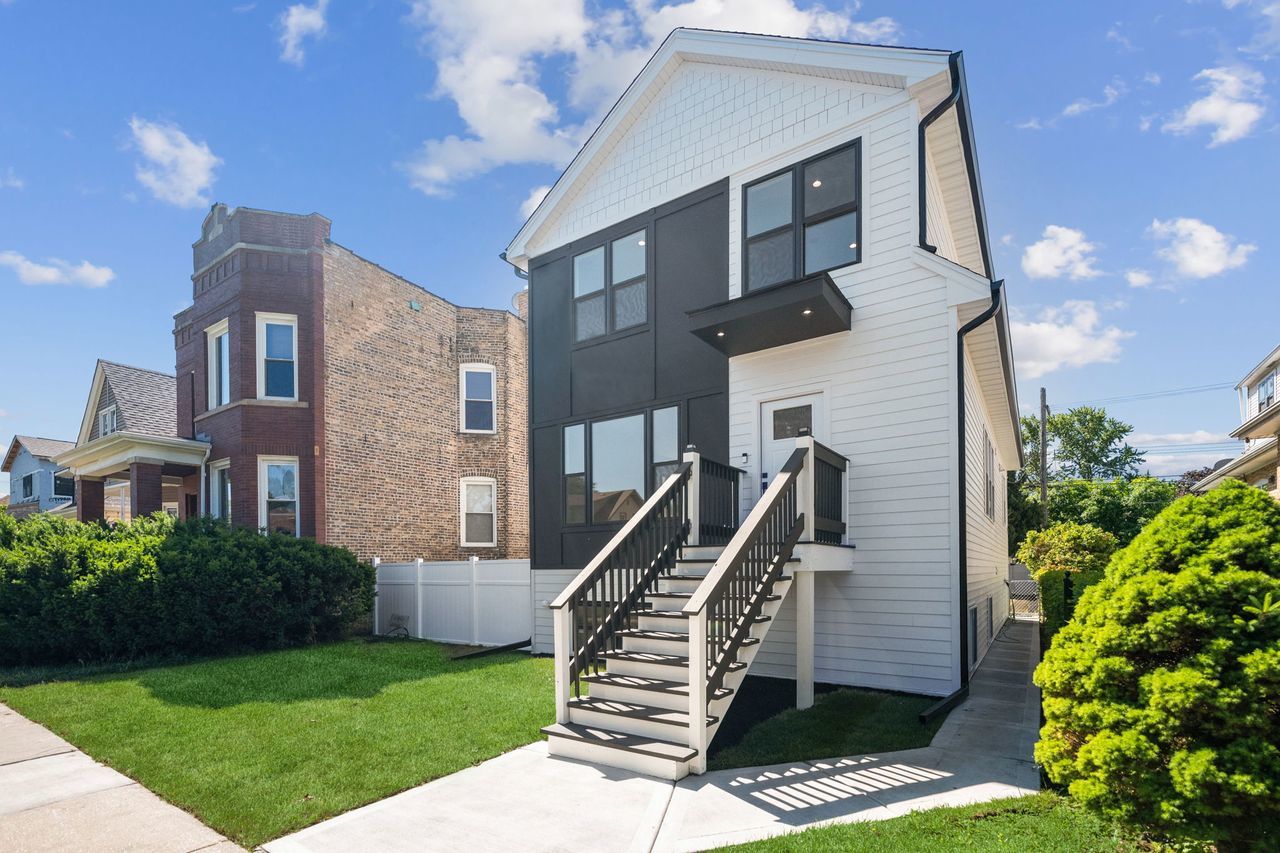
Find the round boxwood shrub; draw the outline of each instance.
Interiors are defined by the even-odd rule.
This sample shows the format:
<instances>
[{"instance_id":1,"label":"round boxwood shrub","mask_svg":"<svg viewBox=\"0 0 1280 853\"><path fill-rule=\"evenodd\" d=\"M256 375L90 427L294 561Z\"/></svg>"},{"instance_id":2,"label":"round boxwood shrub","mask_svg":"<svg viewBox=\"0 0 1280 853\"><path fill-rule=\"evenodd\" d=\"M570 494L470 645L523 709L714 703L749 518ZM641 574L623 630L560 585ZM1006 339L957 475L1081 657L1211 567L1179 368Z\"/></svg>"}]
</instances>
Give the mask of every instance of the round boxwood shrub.
<instances>
[{"instance_id":1,"label":"round boxwood shrub","mask_svg":"<svg viewBox=\"0 0 1280 853\"><path fill-rule=\"evenodd\" d=\"M1184 497L1164 510L1128 546L1115 554L1102 579L1083 593L1072 618L1058 634L1034 676L1043 691L1045 720L1035 755L1053 781L1068 786L1070 794L1103 813L1171 836L1218 841L1222 849L1277 848L1277 817L1280 813L1280 505L1262 491L1233 481L1203 496Z\"/></svg>"}]
</instances>

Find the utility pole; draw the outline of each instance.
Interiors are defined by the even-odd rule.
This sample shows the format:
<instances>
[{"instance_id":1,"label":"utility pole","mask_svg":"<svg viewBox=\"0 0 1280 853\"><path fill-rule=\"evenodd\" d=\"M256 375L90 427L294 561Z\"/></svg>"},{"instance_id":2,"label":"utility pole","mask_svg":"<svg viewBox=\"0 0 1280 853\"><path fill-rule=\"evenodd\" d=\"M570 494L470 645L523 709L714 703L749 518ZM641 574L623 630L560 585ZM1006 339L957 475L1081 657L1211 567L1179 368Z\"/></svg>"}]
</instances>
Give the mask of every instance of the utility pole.
<instances>
[{"instance_id":1,"label":"utility pole","mask_svg":"<svg viewBox=\"0 0 1280 853\"><path fill-rule=\"evenodd\" d=\"M1042 509L1042 528L1048 528L1047 475L1047 421L1049 413L1045 388L1041 386L1040 393L1039 457L1039 463L1040 497Z\"/></svg>"}]
</instances>

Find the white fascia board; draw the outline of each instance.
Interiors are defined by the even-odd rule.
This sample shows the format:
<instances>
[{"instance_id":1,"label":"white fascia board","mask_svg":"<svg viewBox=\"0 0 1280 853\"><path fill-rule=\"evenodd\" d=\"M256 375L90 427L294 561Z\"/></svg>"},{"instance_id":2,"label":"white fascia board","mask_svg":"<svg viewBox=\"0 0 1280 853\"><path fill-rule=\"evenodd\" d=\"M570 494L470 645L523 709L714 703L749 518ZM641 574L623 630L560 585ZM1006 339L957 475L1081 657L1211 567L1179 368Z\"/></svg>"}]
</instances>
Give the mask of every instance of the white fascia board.
<instances>
[{"instance_id":1,"label":"white fascia board","mask_svg":"<svg viewBox=\"0 0 1280 853\"><path fill-rule=\"evenodd\" d=\"M95 363L95 373L91 384L91 388L82 418L81 426L77 438L77 445L81 445L87 442L92 431L93 417L96 413L96 406L104 380L105 374L100 359Z\"/></svg>"},{"instance_id":2,"label":"white fascia board","mask_svg":"<svg viewBox=\"0 0 1280 853\"><path fill-rule=\"evenodd\" d=\"M1253 368L1236 386L1237 389L1250 385L1261 379L1280 359L1280 346L1277 346L1274 350Z\"/></svg>"},{"instance_id":3,"label":"white fascia board","mask_svg":"<svg viewBox=\"0 0 1280 853\"><path fill-rule=\"evenodd\" d=\"M744 60L794 66L799 74L807 68L819 67L891 75L902 78L906 88L948 69L950 51L872 46L792 38L676 28L667 38L624 92L508 245L505 253L507 261L522 271L528 270L527 242L549 218L590 166L618 129L625 124L635 110L648 102L653 87L666 76L668 70L686 60L713 62L718 59Z\"/></svg>"}]
</instances>

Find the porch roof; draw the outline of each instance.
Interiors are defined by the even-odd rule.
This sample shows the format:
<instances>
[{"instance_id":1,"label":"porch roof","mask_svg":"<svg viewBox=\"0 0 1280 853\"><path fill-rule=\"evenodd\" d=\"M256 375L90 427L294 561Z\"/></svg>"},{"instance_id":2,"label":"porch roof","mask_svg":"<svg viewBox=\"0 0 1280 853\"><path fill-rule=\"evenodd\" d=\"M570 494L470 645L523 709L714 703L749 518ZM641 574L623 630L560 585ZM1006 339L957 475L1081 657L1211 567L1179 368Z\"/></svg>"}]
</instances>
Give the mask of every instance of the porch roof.
<instances>
[{"instance_id":1,"label":"porch roof","mask_svg":"<svg viewBox=\"0 0 1280 853\"><path fill-rule=\"evenodd\" d=\"M70 471L76 477L102 477L117 473L134 462L145 462L170 467L197 469L204 461L210 445L205 442L178 437L148 435L124 431L111 434L79 446L60 454L54 459L55 463Z\"/></svg>"},{"instance_id":2,"label":"porch roof","mask_svg":"<svg viewBox=\"0 0 1280 853\"><path fill-rule=\"evenodd\" d=\"M1261 410L1230 433L1232 437L1240 439L1261 439L1275 436L1280 433L1280 405L1273 405Z\"/></svg>"},{"instance_id":3,"label":"porch roof","mask_svg":"<svg viewBox=\"0 0 1280 853\"><path fill-rule=\"evenodd\" d=\"M763 289L688 313L692 333L726 355L737 356L850 330L852 319L852 306L826 272L789 283Z\"/></svg>"}]
</instances>

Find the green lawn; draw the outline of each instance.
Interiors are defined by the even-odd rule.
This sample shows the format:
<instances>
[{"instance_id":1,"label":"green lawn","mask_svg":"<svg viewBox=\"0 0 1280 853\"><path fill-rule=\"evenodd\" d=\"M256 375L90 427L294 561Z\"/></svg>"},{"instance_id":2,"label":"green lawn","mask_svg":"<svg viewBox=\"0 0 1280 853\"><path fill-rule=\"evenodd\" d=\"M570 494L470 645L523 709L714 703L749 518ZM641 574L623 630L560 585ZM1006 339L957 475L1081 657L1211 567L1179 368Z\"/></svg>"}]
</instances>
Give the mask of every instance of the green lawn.
<instances>
[{"instance_id":1,"label":"green lawn","mask_svg":"<svg viewBox=\"0 0 1280 853\"><path fill-rule=\"evenodd\" d=\"M0 689L0 702L43 724L97 759L130 776L244 846L256 845L338 813L469 766L540 738L539 728L554 720L552 660L519 654L505 654L453 662L447 647L425 642L371 642L359 639L327 645ZM14 682L14 673L0 673L0 681Z\"/></svg>"},{"instance_id":2,"label":"green lawn","mask_svg":"<svg viewBox=\"0 0 1280 853\"><path fill-rule=\"evenodd\" d=\"M812 708L797 712L794 706L794 681L748 678L716 737L709 756L709 769L724 769L900 750L927 746L945 718L943 714L926 727L919 723L918 714L937 700L925 697L848 688L818 694ZM742 712L754 713L752 719L735 718ZM767 716L758 712L763 707Z\"/></svg>"},{"instance_id":3,"label":"green lawn","mask_svg":"<svg viewBox=\"0 0 1280 853\"><path fill-rule=\"evenodd\" d=\"M921 853L956 850L1002 853L1012 850L1039 853L1083 853L1088 850L1121 853L1143 849L1136 835L1122 831L1082 809L1069 800L1046 791L1036 795L971 806L934 809L888 820L825 827L724 849L741 853L806 853L813 851Z\"/></svg>"}]
</instances>

